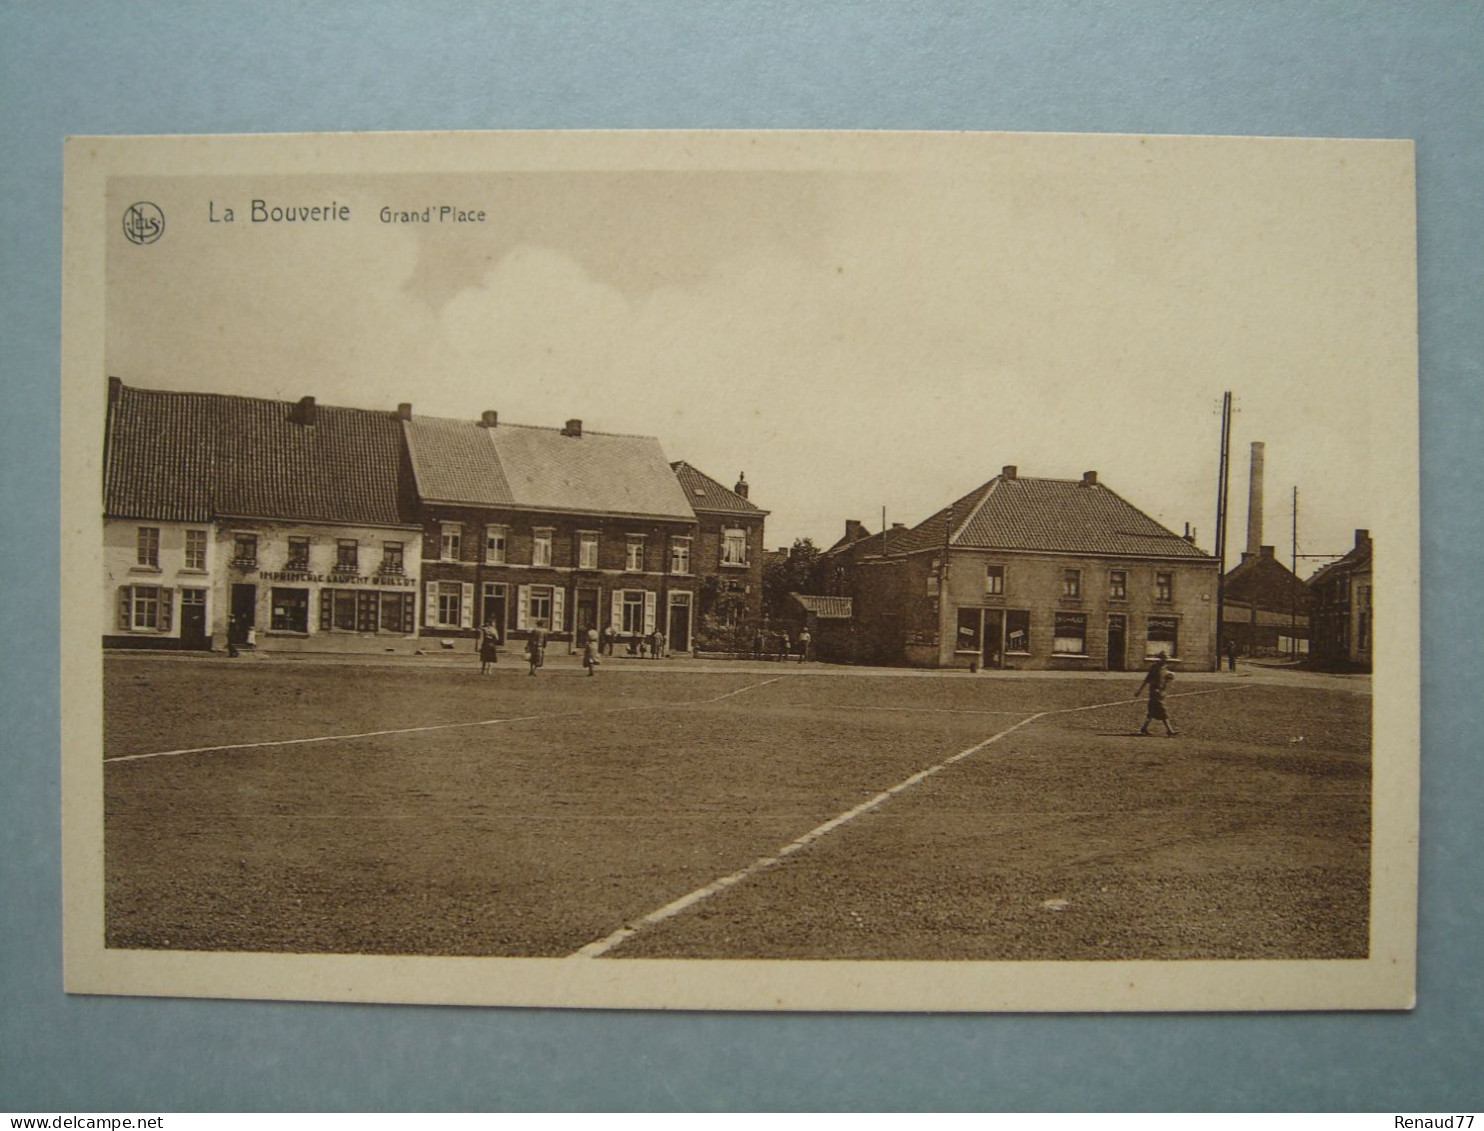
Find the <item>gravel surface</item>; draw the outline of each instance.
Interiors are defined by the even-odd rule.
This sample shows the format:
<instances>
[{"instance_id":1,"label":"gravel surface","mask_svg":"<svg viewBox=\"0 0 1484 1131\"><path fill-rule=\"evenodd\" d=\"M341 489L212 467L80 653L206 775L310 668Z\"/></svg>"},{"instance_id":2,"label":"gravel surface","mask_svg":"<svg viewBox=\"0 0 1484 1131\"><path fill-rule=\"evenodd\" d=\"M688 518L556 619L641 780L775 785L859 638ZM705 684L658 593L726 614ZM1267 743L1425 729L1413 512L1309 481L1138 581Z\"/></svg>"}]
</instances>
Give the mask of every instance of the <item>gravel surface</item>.
<instances>
[{"instance_id":1,"label":"gravel surface","mask_svg":"<svg viewBox=\"0 0 1484 1131\"><path fill-rule=\"evenodd\" d=\"M799 836L1034 713L1118 701L1115 705L1043 717L907 788L805 848L626 940L610 956L934 959L1316 958L1365 956L1369 895L1370 700L1364 685L1306 677L1180 681L1191 694L1171 701L1180 737L1134 737L1143 708L1127 700L1139 678L971 679L740 666L689 671L606 666L595 680L557 664L533 680L513 663L482 679L472 667L199 662L129 656L105 664L105 757L258 742L289 743L122 761L105 768L107 944L114 947L306 952L564 956L774 852Z\"/></svg>"}]
</instances>

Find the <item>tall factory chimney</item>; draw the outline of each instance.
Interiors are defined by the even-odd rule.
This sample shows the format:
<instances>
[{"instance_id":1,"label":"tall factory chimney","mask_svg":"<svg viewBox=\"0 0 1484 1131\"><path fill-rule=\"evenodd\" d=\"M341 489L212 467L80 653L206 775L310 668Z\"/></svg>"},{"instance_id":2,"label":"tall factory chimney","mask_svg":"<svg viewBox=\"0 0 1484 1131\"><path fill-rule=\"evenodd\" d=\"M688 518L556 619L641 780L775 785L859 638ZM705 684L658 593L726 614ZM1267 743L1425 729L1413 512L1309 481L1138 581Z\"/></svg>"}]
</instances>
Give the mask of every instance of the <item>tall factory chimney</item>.
<instances>
[{"instance_id":1,"label":"tall factory chimney","mask_svg":"<svg viewBox=\"0 0 1484 1131\"><path fill-rule=\"evenodd\" d=\"M1248 532L1246 554L1255 559L1260 555L1263 535L1263 483L1265 446L1263 442L1252 442L1251 453L1248 516Z\"/></svg>"}]
</instances>

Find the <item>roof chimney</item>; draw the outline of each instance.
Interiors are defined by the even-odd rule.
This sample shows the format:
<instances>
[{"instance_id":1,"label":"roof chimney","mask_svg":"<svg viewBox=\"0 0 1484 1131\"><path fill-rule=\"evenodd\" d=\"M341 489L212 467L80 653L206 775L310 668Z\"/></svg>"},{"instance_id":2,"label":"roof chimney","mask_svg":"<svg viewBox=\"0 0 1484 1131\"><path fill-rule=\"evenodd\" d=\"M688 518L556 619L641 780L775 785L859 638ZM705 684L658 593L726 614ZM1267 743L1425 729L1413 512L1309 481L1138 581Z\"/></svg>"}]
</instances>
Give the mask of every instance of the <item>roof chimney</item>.
<instances>
[{"instance_id":1,"label":"roof chimney","mask_svg":"<svg viewBox=\"0 0 1484 1131\"><path fill-rule=\"evenodd\" d=\"M1259 441L1251 443L1251 453L1248 514L1248 534L1246 552L1254 557L1260 556L1263 531L1263 480L1265 444Z\"/></svg>"},{"instance_id":2,"label":"roof chimney","mask_svg":"<svg viewBox=\"0 0 1484 1131\"><path fill-rule=\"evenodd\" d=\"M1018 470L1016 465L1005 465L1002 469L1002 478L1008 480L1012 480L1016 479Z\"/></svg>"},{"instance_id":3,"label":"roof chimney","mask_svg":"<svg viewBox=\"0 0 1484 1131\"><path fill-rule=\"evenodd\" d=\"M849 541L856 541L866 536L862 521L848 518L845 523L845 538Z\"/></svg>"},{"instance_id":4,"label":"roof chimney","mask_svg":"<svg viewBox=\"0 0 1484 1131\"><path fill-rule=\"evenodd\" d=\"M110 402L117 400L121 393L123 385L122 379L115 376L111 376L107 378L108 398Z\"/></svg>"},{"instance_id":5,"label":"roof chimney","mask_svg":"<svg viewBox=\"0 0 1484 1131\"><path fill-rule=\"evenodd\" d=\"M412 403L404 402L397 405L397 415L399 419L406 421L412 420Z\"/></svg>"},{"instance_id":6,"label":"roof chimney","mask_svg":"<svg viewBox=\"0 0 1484 1131\"><path fill-rule=\"evenodd\" d=\"M745 472L739 472L739 477L733 489L735 493L744 499L748 499L750 487L745 478Z\"/></svg>"},{"instance_id":7,"label":"roof chimney","mask_svg":"<svg viewBox=\"0 0 1484 1131\"><path fill-rule=\"evenodd\" d=\"M567 421L562 432L563 435L575 438L581 438L582 434L582 420L574 418Z\"/></svg>"},{"instance_id":8,"label":"roof chimney","mask_svg":"<svg viewBox=\"0 0 1484 1131\"><path fill-rule=\"evenodd\" d=\"M293 422L303 425L314 425L316 421L316 401L314 396L302 396L291 416Z\"/></svg>"},{"instance_id":9,"label":"roof chimney","mask_svg":"<svg viewBox=\"0 0 1484 1131\"><path fill-rule=\"evenodd\" d=\"M481 415L480 426L486 428L495 428L498 424L498 412L493 410L484 410Z\"/></svg>"},{"instance_id":10,"label":"roof chimney","mask_svg":"<svg viewBox=\"0 0 1484 1131\"><path fill-rule=\"evenodd\" d=\"M1370 545L1371 539L1369 530L1357 528L1355 531L1355 548L1359 549Z\"/></svg>"},{"instance_id":11,"label":"roof chimney","mask_svg":"<svg viewBox=\"0 0 1484 1131\"><path fill-rule=\"evenodd\" d=\"M1082 482L1083 486L1092 487L1097 486L1098 482L1098 474L1096 470L1088 470L1083 473Z\"/></svg>"},{"instance_id":12,"label":"roof chimney","mask_svg":"<svg viewBox=\"0 0 1484 1131\"><path fill-rule=\"evenodd\" d=\"M901 522L893 522L891 525L891 529L896 530L904 529L906 524Z\"/></svg>"},{"instance_id":13,"label":"roof chimney","mask_svg":"<svg viewBox=\"0 0 1484 1131\"><path fill-rule=\"evenodd\" d=\"M1271 545L1262 545L1259 549L1260 558L1274 559L1275 555L1275 547Z\"/></svg>"}]
</instances>

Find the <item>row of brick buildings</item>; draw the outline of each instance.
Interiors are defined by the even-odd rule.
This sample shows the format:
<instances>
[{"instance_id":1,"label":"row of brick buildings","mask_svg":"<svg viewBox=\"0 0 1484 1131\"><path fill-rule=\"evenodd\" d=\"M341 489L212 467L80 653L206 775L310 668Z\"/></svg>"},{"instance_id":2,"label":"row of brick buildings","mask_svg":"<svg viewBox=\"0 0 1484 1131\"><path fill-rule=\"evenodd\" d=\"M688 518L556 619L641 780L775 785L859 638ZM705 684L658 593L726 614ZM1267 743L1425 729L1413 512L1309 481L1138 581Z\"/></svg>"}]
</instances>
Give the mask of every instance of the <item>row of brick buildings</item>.
<instances>
[{"instance_id":1,"label":"row of brick buildings","mask_svg":"<svg viewBox=\"0 0 1484 1131\"><path fill-rule=\"evenodd\" d=\"M764 511L749 500L745 477L732 490L686 463L670 464L656 438L587 431L577 419L559 429L506 424L489 411L478 422L415 416L407 403L390 412L214 394L149 391L110 379L104 462L104 567L111 606L104 645L200 649L255 642L283 650L401 650L428 638L472 637L483 623L494 623L505 640L521 640L539 628L561 641L607 626L622 640L662 633L672 651L691 650L700 618L716 603L754 618L760 606Z\"/></svg>"},{"instance_id":2,"label":"row of brick buildings","mask_svg":"<svg viewBox=\"0 0 1484 1131\"><path fill-rule=\"evenodd\" d=\"M762 621L764 511L751 501L744 476L730 489L686 462L668 462L657 438L589 431L576 419L556 428L510 424L489 410L477 421L414 416L410 405L379 411L223 395L143 390L109 382L104 484L106 582L112 605L104 642L111 646L201 648L254 642L282 650L397 650L473 634L490 622L508 643L540 630L575 644L591 629L609 629L622 641L662 634L670 653L693 651L701 627ZM1241 563L1224 577L1226 613L1217 633L1218 560L1111 491L1092 470L1075 480L1026 477L1008 465L996 476L918 524L869 533L855 520L818 561L822 594L795 595L794 610L822 659L938 667L1125 670L1161 654L1190 670L1210 669L1232 639L1244 654L1283 650L1286 634L1308 638L1312 605L1315 660L1332 665L1368 666L1370 653L1370 537L1358 531L1356 549L1304 585L1276 560L1254 527Z\"/></svg>"}]
</instances>

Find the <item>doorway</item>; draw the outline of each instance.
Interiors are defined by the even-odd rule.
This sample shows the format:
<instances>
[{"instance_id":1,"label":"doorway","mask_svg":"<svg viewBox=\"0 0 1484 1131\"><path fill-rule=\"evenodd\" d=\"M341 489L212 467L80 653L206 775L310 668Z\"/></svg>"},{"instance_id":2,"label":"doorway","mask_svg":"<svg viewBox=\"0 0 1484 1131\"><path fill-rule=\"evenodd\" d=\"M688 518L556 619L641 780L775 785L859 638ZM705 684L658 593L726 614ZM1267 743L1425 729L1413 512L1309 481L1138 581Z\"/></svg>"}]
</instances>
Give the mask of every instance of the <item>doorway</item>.
<instances>
[{"instance_id":1,"label":"doorway","mask_svg":"<svg viewBox=\"0 0 1484 1131\"><path fill-rule=\"evenodd\" d=\"M210 646L209 637L207 633L206 604L207 590L198 588L181 588L181 646L186 649L207 650Z\"/></svg>"},{"instance_id":2,"label":"doorway","mask_svg":"<svg viewBox=\"0 0 1484 1131\"><path fill-rule=\"evenodd\" d=\"M1108 619L1108 645L1107 668L1111 671L1127 671L1126 647L1127 629L1127 617L1120 614L1111 614Z\"/></svg>"},{"instance_id":3,"label":"doorway","mask_svg":"<svg viewBox=\"0 0 1484 1131\"><path fill-rule=\"evenodd\" d=\"M670 654L685 653L691 650L691 594L687 592L672 592L669 596L668 621L668 650Z\"/></svg>"},{"instance_id":4,"label":"doorway","mask_svg":"<svg viewBox=\"0 0 1484 1131\"><path fill-rule=\"evenodd\" d=\"M588 631L599 627L599 590L595 588L579 588L576 592L574 630L575 628L574 643L580 646L586 642Z\"/></svg>"},{"instance_id":5,"label":"doorway","mask_svg":"<svg viewBox=\"0 0 1484 1131\"><path fill-rule=\"evenodd\" d=\"M231 602L231 612L228 629L229 642L240 646L248 643L250 634L255 627L255 620L257 597L257 587L253 584L234 583L232 587Z\"/></svg>"},{"instance_id":6,"label":"doorway","mask_svg":"<svg viewBox=\"0 0 1484 1131\"><path fill-rule=\"evenodd\" d=\"M1004 611L1000 609L984 609L983 614L982 643L982 666L987 669L1000 669L1004 665Z\"/></svg>"}]
</instances>

